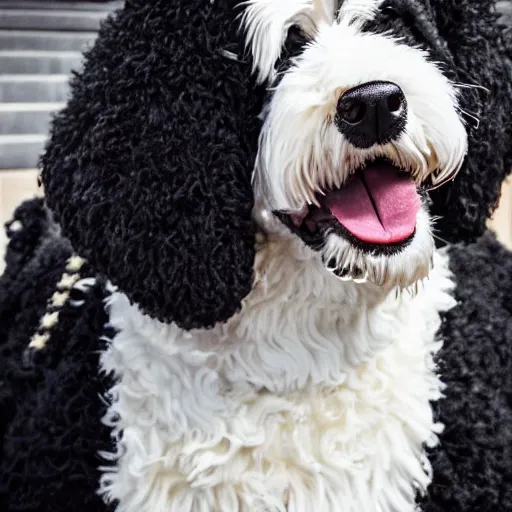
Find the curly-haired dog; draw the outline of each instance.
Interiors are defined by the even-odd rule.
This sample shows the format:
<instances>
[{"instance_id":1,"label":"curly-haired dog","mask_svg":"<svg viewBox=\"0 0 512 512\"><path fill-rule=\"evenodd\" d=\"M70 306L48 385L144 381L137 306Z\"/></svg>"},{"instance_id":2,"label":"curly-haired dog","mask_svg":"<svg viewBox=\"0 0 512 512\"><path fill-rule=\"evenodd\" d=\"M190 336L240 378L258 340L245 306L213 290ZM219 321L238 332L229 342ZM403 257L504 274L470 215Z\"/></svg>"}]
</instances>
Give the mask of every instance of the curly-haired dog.
<instances>
[{"instance_id":1,"label":"curly-haired dog","mask_svg":"<svg viewBox=\"0 0 512 512\"><path fill-rule=\"evenodd\" d=\"M8 510L224 511L342 512L512 510L512 419L510 367L512 360L512 257L483 229L511 164L512 46L492 0L250 0L242 4L229 0L131 0L105 24L81 74L73 78L70 102L53 123L52 136L41 164L48 209L39 201L20 206L9 229L8 267L0 284L1 352L7 363L0 369L1 434L0 499Z\"/></svg>"}]
</instances>

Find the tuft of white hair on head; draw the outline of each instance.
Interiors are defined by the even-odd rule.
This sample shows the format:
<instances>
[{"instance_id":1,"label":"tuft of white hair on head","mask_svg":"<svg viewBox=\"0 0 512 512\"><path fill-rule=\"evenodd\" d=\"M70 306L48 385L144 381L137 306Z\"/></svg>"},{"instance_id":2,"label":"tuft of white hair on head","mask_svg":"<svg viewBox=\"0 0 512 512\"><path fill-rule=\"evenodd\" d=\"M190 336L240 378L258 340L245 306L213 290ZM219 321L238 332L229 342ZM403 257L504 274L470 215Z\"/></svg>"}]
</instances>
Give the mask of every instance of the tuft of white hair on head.
<instances>
[{"instance_id":1,"label":"tuft of white hair on head","mask_svg":"<svg viewBox=\"0 0 512 512\"><path fill-rule=\"evenodd\" d=\"M246 36L246 48L250 48L253 60L253 72L257 73L257 83L272 82L276 76L275 65L281 53L289 28L296 23L306 35L313 39L316 35L318 26L325 24L331 25L336 21L346 26L352 23L357 30L361 29L365 22L371 20L382 0L344 0L337 12L336 5L336 0L249 0L244 4L245 8L242 18L242 23Z\"/></svg>"},{"instance_id":2,"label":"tuft of white hair on head","mask_svg":"<svg viewBox=\"0 0 512 512\"><path fill-rule=\"evenodd\" d=\"M361 30L365 23L373 19L379 6L383 0L344 0L342 3L337 16L337 20L339 24L347 25L352 24L357 30Z\"/></svg>"},{"instance_id":3,"label":"tuft of white hair on head","mask_svg":"<svg viewBox=\"0 0 512 512\"><path fill-rule=\"evenodd\" d=\"M306 18L313 13L313 0L249 0L243 15L242 23L246 32L246 48L250 47L253 59L253 72L257 72L257 81L262 83L269 79L273 79L275 75L275 64L279 57L289 28L302 16Z\"/></svg>"}]
</instances>

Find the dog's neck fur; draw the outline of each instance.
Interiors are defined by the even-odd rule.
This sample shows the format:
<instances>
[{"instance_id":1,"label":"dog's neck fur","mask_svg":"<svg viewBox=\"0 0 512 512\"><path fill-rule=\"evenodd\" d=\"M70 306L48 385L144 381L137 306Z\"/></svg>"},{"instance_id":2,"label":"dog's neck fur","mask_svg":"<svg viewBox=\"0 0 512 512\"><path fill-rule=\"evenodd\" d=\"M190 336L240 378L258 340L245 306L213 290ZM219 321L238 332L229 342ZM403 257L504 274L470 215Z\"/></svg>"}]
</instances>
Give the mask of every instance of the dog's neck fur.
<instances>
[{"instance_id":1,"label":"dog's neck fur","mask_svg":"<svg viewBox=\"0 0 512 512\"><path fill-rule=\"evenodd\" d=\"M374 285L340 281L326 270L317 255L292 236L268 231L259 236L253 289L244 301L241 311L225 324L207 330L183 331L175 325L162 324L141 314L122 293L114 293L109 301L110 322L119 331L102 357L102 367L119 378L110 392L111 405L106 419L118 437L117 468L104 471L101 491L109 498L119 499L119 511L230 511L279 510L335 512L343 511L413 510L416 491L425 489L430 480L430 467L423 451L423 443L435 443L439 426L434 423L429 401L439 399L442 385L435 373L433 358L441 344L434 338L440 322L439 312L453 307L446 255L436 254L434 271L417 296L385 290Z\"/></svg>"}]
</instances>

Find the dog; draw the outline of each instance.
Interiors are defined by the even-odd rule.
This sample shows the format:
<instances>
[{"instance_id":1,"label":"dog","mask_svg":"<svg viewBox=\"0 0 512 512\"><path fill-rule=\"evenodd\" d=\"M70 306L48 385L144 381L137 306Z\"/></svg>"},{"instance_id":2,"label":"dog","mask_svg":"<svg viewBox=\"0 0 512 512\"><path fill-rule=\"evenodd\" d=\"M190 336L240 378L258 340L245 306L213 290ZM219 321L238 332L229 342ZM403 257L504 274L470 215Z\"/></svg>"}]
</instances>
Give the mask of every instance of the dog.
<instances>
[{"instance_id":1,"label":"dog","mask_svg":"<svg viewBox=\"0 0 512 512\"><path fill-rule=\"evenodd\" d=\"M507 106L512 103L510 54L490 1L459 5L455 2L403 0L252 0L240 5L232 0L131 1L106 23L80 74L73 80L71 101L53 122L51 138L41 163L48 213L20 211L11 244L12 262L33 261L17 254L30 232L51 232L52 239L28 267L50 266L60 276L29 295L44 313L24 363L48 378L27 385L42 408L18 397L15 418L7 425L5 466L27 468L30 460L57 468L37 499L56 508L71 502L82 510L150 511L411 512L417 510L477 510L483 501L504 512L512 503L505 488L510 469L510 435L505 383L512 349L506 339L510 255L489 238L479 239L511 159ZM25 470L21 491L5 492L16 507L34 505L32 472ZM26 342L25 326L16 323L16 348ZM486 466L486 485L474 467ZM4 377L12 397L21 392ZM30 457L20 439L31 439ZM47 391L58 382L58 399ZM60 432L57 443L45 433Z\"/></svg>"},{"instance_id":2,"label":"dog","mask_svg":"<svg viewBox=\"0 0 512 512\"><path fill-rule=\"evenodd\" d=\"M433 360L442 343L436 336L440 323L439 313L454 306L447 257L435 251L433 223L421 191L455 177L467 153L467 136L454 85L424 51L401 42L391 34L364 29L378 15L379 1L346 0L339 6L329 1L251 0L241 21L259 82L269 85L253 177L255 204L253 213L258 229L253 285L239 312L224 324L191 332L144 317L122 292L109 298L110 321L118 333L101 359L103 370L118 377L110 393L112 403L105 420L119 436L117 466L103 475L101 491L126 511L159 510L252 510L339 511L414 510L417 493L425 493L433 474L423 445L435 446L442 426L434 421L430 402L441 398L443 388ZM292 37L295 48L288 58L275 65Z\"/></svg>"}]
</instances>

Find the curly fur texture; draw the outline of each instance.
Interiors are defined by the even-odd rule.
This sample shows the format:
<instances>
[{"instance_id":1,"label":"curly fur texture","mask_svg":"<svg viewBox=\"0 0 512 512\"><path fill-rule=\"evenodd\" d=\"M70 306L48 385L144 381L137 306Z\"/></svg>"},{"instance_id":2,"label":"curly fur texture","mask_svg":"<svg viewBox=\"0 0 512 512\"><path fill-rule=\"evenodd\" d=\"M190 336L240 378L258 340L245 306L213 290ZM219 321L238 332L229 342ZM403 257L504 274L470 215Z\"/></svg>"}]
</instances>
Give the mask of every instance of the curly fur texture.
<instances>
[{"instance_id":1,"label":"curly fur texture","mask_svg":"<svg viewBox=\"0 0 512 512\"><path fill-rule=\"evenodd\" d=\"M72 99L53 124L51 140L42 162L46 197L59 223L76 250L150 315L165 321L174 321L186 328L210 326L233 315L250 289L254 251L254 227L251 219L252 195L250 180L255 154L259 122L257 116L261 108L247 63L229 58L230 53L239 53L236 14L233 2L212 3L202 0L140 0L127 2L126 7L106 22L94 47L87 55L84 71L71 81Z\"/></svg>"},{"instance_id":2,"label":"curly fur texture","mask_svg":"<svg viewBox=\"0 0 512 512\"><path fill-rule=\"evenodd\" d=\"M480 129L470 129L470 152L456 180L431 194L441 239L466 242L449 248L457 304L439 320L440 303L428 301L429 315L405 308L373 323L356 306L372 302L352 282L326 286L330 273L313 282L303 259L294 266L272 257L268 263L285 269L272 281L253 273L256 258L251 175L254 166L264 89L257 87L250 56L243 53L235 0L127 0L125 7L104 25L97 44L88 54L84 71L73 79L71 101L54 122L51 140L42 162L46 196L67 242L38 200L20 207L11 226L7 268L0 284L0 511L106 511L122 498L126 504L164 503L170 481L163 476L167 459L156 460L161 445L179 433L161 434L172 425L183 429L193 449L175 465L201 485L227 474L244 479L244 468L286 448L286 423L270 422L260 460L237 450L241 467L209 471L198 430L186 430L193 420L206 430L222 428L216 405L235 405L258 412L258 397L263 394L265 406L275 398L283 418L303 419L291 393L335 375L337 390L355 398L352 410L365 403L361 432L390 423L406 450L389 459L397 471L390 476L380 469L386 450L374 452L376 435L360 439L356 420L346 432L353 434L347 449L356 444L374 463L373 469L392 485L377 496L358 492L355 506L378 503L413 508L411 477L428 490L420 506L427 512L512 512L511 480L512 352L510 340L512 256L488 236L467 244L483 230L485 219L496 200L501 179L510 168L511 44L495 21L494 0L388 0L373 26L423 45L460 86L460 104L467 122L480 116ZM83 271L94 284L75 291L77 302L66 304L44 350L26 359L26 349L73 249L91 262ZM283 472L267 487L262 469L245 486L256 494L279 499L292 510L300 500L285 491L291 480L299 492L316 466L307 464L319 438L308 421L291 444L295 474ZM107 278L120 288L121 306L135 315L112 316L125 331L113 334L104 306ZM279 304L259 318L258 307L264 310L265 300L251 309L250 321L229 330L241 317L256 282ZM333 341L312 322L316 302L338 291L343 286L348 304L326 309L319 325L337 336ZM176 494L184 512L194 492L202 493L209 512L213 490L189 486L180 472ZM247 341L232 358L215 353L205 361L203 354L218 346L219 337ZM313 480L315 492L334 503L338 473L332 478ZM332 320L352 310L363 318L359 330ZM430 357L435 353L446 390L433 411L427 401L439 398L439 381ZM412 354L410 344L391 339L397 325L415 334ZM230 402L210 377L214 372L237 391ZM166 408L145 409L159 400L175 412L171 423L157 424ZM423 445L438 433L440 444L429 452L430 463L421 464ZM98 453L116 453L117 468L98 469L105 463ZM123 343L134 350L135 359L115 358ZM257 443L241 428L231 440ZM243 423L244 415L227 415L224 425ZM114 501L107 506L98 494L103 471L102 488ZM142 326L147 344L126 327ZM180 332L180 354L167 341ZM335 342L354 332L346 351ZM161 486L145 500L151 478ZM314 290L297 303L295 289ZM220 496L224 502L239 506L229 491ZM176 390L184 392L189 401L170 400ZM384 436L376 443L383 448L396 446ZM433 347L437 328L446 345ZM442 286L435 295L453 305ZM343 382L340 367L354 378ZM146 424L155 437L138 432ZM100 361L117 379L100 371ZM321 402L313 392L311 409ZM159 470L148 476L146 463ZM112 404L102 399L110 388ZM318 340L333 346L323 351ZM327 457L337 447L327 444ZM284 335L276 341L267 333ZM294 314L279 315L288 307ZM137 362L146 370L137 374ZM395 418L406 411L404 422Z\"/></svg>"},{"instance_id":3,"label":"curly fur texture","mask_svg":"<svg viewBox=\"0 0 512 512\"><path fill-rule=\"evenodd\" d=\"M398 295L388 288L341 281L327 271L315 253L294 236L271 233L258 243L255 283L240 312L227 322L212 329L188 331L149 319L128 303L123 293L115 293L109 301L110 320L118 332L101 360L103 369L117 380L109 393L112 403L105 420L118 440L116 452L106 457L117 462L101 478L101 492L118 502L118 512L191 512L202 511L251 512L256 510L278 512L338 512L413 511L417 492L424 494L433 474L422 445L435 446L442 426L434 421L430 402L441 398L442 384L436 374L432 356L443 346L435 336L440 324L439 312L453 307L446 255L437 255L431 278L415 297L406 292Z\"/></svg>"},{"instance_id":4,"label":"curly fur texture","mask_svg":"<svg viewBox=\"0 0 512 512\"><path fill-rule=\"evenodd\" d=\"M188 328L209 326L233 316L250 290L254 257L254 225L250 217L253 201L250 177L256 153L259 124L257 117L264 100L264 89L257 87L250 56L243 53L239 13L234 0L202 1L133 0L105 24L95 47L89 52L84 71L73 80L71 102L54 122L51 141L43 160L43 178L50 207L75 248L150 316ZM497 201L501 181L512 165L510 124L508 120L512 95L510 54L512 45L497 22L493 0L438 1L387 0L373 26L425 47L435 61L441 62L448 77L461 84L459 101L468 123L479 117L479 128L470 130L470 153L456 180L431 194L439 239L449 241L473 239L484 231L485 219Z\"/></svg>"},{"instance_id":5,"label":"curly fur texture","mask_svg":"<svg viewBox=\"0 0 512 512\"><path fill-rule=\"evenodd\" d=\"M60 310L60 318L45 349L26 360L27 347L45 310L47 301L53 293L71 253L69 242L60 236L41 200L19 206L8 228L10 238L6 270L0 282L0 511L62 512L71 510L98 511L106 509L95 492L100 459L97 452L109 445L109 431L98 422L98 416L106 406L99 395L109 381L99 374L98 359L101 346L100 337L107 318L103 306L104 287L100 283L84 292L74 291L72 299L85 301L80 308L69 303ZM83 272L90 275L90 267Z\"/></svg>"},{"instance_id":6,"label":"curly fur texture","mask_svg":"<svg viewBox=\"0 0 512 512\"><path fill-rule=\"evenodd\" d=\"M49 345L52 357L42 359L30 368L22 368L21 356L40 315L69 254L69 245L49 228L45 212L38 201L21 206L16 215L25 227L12 235L9 253L10 264L0 283L1 290L8 288L13 291L10 302L2 294L0 350L1 366L1 421L5 434L0 450L0 506L4 512L92 511L105 512L110 509L94 494L99 485L99 450L110 450L108 429L101 425L100 419L106 412L106 404L99 397L112 383L98 374L98 356L105 347L101 334L111 337L114 332L105 332L102 325L106 318L103 308L103 299L106 293L100 284L89 291L83 307L67 309L62 327L55 332ZM456 306L443 315L440 331L445 343L437 356L441 377L445 384L444 396L435 407L435 420L446 425L439 437L439 444L429 455L433 472L433 481L420 508L426 512L512 512L511 480L512 472L512 397L511 365L512 353L510 325L512 297L512 255L489 235L474 244L455 246L448 250L454 275ZM42 245L55 247L55 251L36 251ZM46 257L49 252L62 256Z\"/></svg>"},{"instance_id":7,"label":"curly fur texture","mask_svg":"<svg viewBox=\"0 0 512 512\"><path fill-rule=\"evenodd\" d=\"M506 39L505 27L497 23L498 15L495 8L496 2L491 0L471 1L448 0L439 2L432 2L431 14L441 36L450 52L453 63L452 71L456 82L468 85L461 96L461 110L472 117L468 120L472 125L471 118L476 117L478 127L470 131L469 151L465 167L450 186L442 187L433 193L433 213L442 217L437 225L443 237L450 241L473 240L484 232L486 220L497 205L502 181L512 171L512 127L509 114L512 108L512 39Z\"/></svg>"},{"instance_id":8,"label":"curly fur texture","mask_svg":"<svg viewBox=\"0 0 512 512\"><path fill-rule=\"evenodd\" d=\"M429 492L431 503L426 508L427 512L452 511L507 512L512 510L512 275L512 255L488 233L476 243L468 246L458 245L450 249L451 268L459 280L454 295L457 306L445 314L440 334L445 341L439 360L441 378L446 385L445 399L440 402L437 417L445 426L439 447L430 455L434 468L434 479Z\"/></svg>"}]
</instances>

